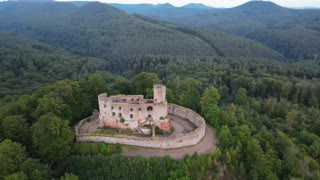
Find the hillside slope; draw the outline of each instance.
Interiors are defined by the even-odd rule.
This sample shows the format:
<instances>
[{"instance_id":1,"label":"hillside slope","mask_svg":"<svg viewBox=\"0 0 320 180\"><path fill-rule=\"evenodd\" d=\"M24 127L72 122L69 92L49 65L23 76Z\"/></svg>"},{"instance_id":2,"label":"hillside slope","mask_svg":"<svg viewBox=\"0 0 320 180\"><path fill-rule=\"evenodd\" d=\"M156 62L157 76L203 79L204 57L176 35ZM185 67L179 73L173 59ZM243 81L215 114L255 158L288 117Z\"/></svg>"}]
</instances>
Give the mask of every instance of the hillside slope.
<instances>
[{"instance_id":1,"label":"hillside slope","mask_svg":"<svg viewBox=\"0 0 320 180\"><path fill-rule=\"evenodd\" d=\"M320 10L301 10L284 8L271 2L263 1L251 1L235 8L223 9L212 9L208 10L180 8L170 9L166 8L160 9L154 9L151 11L135 11L135 13L142 14L154 18L175 23L179 23L215 29L245 37L261 43L277 51L290 59L315 58L320 57Z\"/></svg>"},{"instance_id":2,"label":"hillside slope","mask_svg":"<svg viewBox=\"0 0 320 180\"><path fill-rule=\"evenodd\" d=\"M152 23L149 21L129 15L124 12L105 4L99 3L89 3L81 7L73 7L67 10L67 13L54 14L42 16L22 17L10 15L0 17L0 29L14 31L48 44L60 47L75 54L102 58L112 60L113 64L129 59L146 55L185 56L239 56L262 57L282 59L280 55L266 47L244 39L235 38L227 34L211 33L205 35L210 37L203 38L196 35L165 26L158 23ZM221 41L229 41L228 49L216 47L204 39L210 39L221 35ZM247 53L241 53L241 48ZM9 11L10 7L5 9Z\"/></svg>"},{"instance_id":3,"label":"hillside slope","mask_svg":"<svg viewBox=\"0 0 320 180\"><path fill-rule=\"evenodd\" d=\"M0 32L0 99L3 98L7 95L13 95L29 93L45 84L68 78L74 78L85 75L88 73L93 73L98 70L105 70L108 66L107 62L99 59L79 57L66 52L60 49L55 48L28 38L17 35L16 33Z\"/></svg>"},{"instance_id":4,"label":"hillside slope","mask_svg":"<svg viewBox=\"0 0 320 180\"><path fill-rule=\"evenodd\" d=\"M99 3L89 3L66 14L53 15L49 16L33 16L30 18L26 17L8 16L0 19L2 29L7 30L13 30L17 32L28 36L49 44L61 47L71 52L81 55L95 56L106 58L126 58L130 56L137 56L142 54L165 55L200 55L209 56L217 54L210 46L199 39L177 32L173 30L149 23L128 15L124 12L105 4ZM18 14L19 12L14 6L12 10Z\"/></svg>"},{"instance_id":5,"label":"hillside slope","mask_svg":"<svg viewBox=\"0 0 320 180\"><path fill-rule=\"evenodd\" d=\"M165 27L170 28L175 30L198 38L209 44L218 54L219 56L228 57L271 57L275 59L285 59L282 55L266 47L259 43L237 36L235 36L221 32L211 30L192 26L172 24L167 22L161 21L157 21L153 19L148 18L144 16L134 15L144 20L152 23L161 25Z\"/></svg>"}]
</instances>

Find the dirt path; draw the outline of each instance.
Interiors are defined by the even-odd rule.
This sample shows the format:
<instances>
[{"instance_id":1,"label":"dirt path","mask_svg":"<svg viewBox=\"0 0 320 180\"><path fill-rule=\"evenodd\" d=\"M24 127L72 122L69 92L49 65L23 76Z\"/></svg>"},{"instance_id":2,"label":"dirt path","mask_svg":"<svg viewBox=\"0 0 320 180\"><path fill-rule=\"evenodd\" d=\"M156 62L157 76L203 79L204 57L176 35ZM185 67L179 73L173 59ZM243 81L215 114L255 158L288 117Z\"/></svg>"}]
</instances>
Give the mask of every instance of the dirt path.
<instances>
[{"instance_id":1,"label":"dirt path","mask_svg":"<svg viewBox=\"0 0 320 180\"><path fill-rule=\"evenodd\" d=\"M173 158L174 159L181 159L187 154L191 155L197 152L197 154L213 154L215 153L217 140L216 139L216 131L211 126L207 124L206 129L206 134L204 138L197 145L185 147L177 149L171 149L167 150L151 148L140 147L136 146L132 146L124 145L122 149L122 154L125 155L132 156L136 156L140 155L144 157L160 157L169 156Z\"/></svg>"}]
</instances>

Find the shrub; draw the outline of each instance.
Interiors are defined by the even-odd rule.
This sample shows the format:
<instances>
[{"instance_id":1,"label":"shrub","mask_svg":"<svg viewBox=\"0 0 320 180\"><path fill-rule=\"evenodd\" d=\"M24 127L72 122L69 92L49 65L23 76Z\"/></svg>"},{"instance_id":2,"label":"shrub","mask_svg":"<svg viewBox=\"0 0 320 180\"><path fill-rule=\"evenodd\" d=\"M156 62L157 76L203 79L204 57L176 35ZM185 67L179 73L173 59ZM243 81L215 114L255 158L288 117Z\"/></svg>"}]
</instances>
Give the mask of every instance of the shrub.
<instances>
[{"instance_id":1,"label":"shrub","mask_svg":"<svg viewBox=\"0 0 320 180\"><path fill-rule=\"evenodd\" d=\"M123 123L125 122L125 119L124 118L120 118L120 122Z\"/></svg>"},{"instance_id":2,"label":"shrub","mask_svg":"<svg viewBox=\"0 0 320 180\"><path fill-rule=\"evenodd\" d=\"M100 154L109 155L122 152L121 151L121 146L118 144L114 145L101 142L97 143L89 142L83 142L79 143L75 143L73 146L72 150L72 154L77 155L95 155Z\"/></svg>"},{"instance_id":3,"label":"shrub","mask_svg":"<svg viewBox=\"0 0 320 180\"><path fill-rule=\"evenodd\" d=\"M164 131L158 127L155 128L155 133L161 135L165 134L164 133Z\"/></svg>"}]
</instances>

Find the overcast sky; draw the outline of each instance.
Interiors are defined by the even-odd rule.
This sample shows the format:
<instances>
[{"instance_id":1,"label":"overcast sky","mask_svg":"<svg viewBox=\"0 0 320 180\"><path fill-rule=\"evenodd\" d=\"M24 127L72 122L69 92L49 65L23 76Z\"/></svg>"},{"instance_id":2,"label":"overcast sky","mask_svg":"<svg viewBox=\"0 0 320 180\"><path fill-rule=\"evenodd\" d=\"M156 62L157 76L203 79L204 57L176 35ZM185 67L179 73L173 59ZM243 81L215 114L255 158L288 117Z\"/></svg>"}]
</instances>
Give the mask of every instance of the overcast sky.
<instances>
[{"instance_id":1,"label":"overcast sky","mask_svg":"<svg viewBox=\"0 0 320 180\"><path fill-rule=\"evenodd\" d=\"M147 3L152 4L169 3L173 5L178 7L181 6L191 3L201 3L209 6L216 7L234 7L242 4L251 0L54 0L57 1L97 1L109 3L133 4ZM315 7L320 8L320 0L268 0L285 7L301 8L306 7L310 8ZM3 1L7 1L5 0L0 0L0 2ZM43 1L41 0L34 0L37 1Z\"/></svg>"},{"instance_id":2,"label":"overcast sky","mask_svg":"<svg viewBox=\"0 0 320 180\"><path fill-rule=\"evenodd\" d=\"M109 3L118 3L127 4L148 3L156 4L161 3L167 3L167 2L176 6L181 6L190 3L201 3L214 7L233 7L244 3L250 1L248 0L99 0L101 1ZM282 6L289 7L320 7L320 0L270 0Z\"/></svg>"}]
</instances>

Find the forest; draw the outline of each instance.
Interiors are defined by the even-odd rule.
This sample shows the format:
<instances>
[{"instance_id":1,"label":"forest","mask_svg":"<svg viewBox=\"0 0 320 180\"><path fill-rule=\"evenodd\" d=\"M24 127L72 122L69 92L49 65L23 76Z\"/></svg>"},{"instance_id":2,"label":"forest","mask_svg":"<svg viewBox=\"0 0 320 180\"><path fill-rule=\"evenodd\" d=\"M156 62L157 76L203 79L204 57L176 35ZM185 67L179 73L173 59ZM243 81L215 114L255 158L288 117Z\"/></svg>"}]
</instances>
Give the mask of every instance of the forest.
<instances>
[{"instance_id":1,"label":"forest","mask_svg":"<svg viewBox=\"0 0 320 180\"><path fill-rule=\"evenodd\" d=\"M142 15L156 19L170 22L208 28L208 29L221 31L241 36L260 43L276 51L289 59L319 58L320 25L319 22L320 10L315 8L292 8L282 7L270 1L250 1L239 6L231 8L203 8L195 6L191 8L177 7L170 5L146 6L145 4L130 5L130 4L123 5L115 4L110 4L129 13Z\"/></svg>"},{"instance_id":2,"label":"forest","mask_svg":"<svg viewBox=\"0 0 320 180\"><path fill-rule=\"evenodd\" d=\"M183 40L180 45L195 39L206 48L210 48L211 54L183 54L189 49L179 49L179 54L164 50L162 45L157 47L161 53L143 52L143 45L138 55L132 56L137 52L123 51L123 56L114 59L108 54L116 45L112 42L101 50L95 48L90 52L82 38L88 37L86 33L90 32L98 36L110 37L102 31L97 33L100 28L92 22L93 30L83 29L84 36L70 33L58 39L60 33L68 26L58 27L54 23L62 23L63 18L59 19L55 14L65 10L81 12L77 7L57 3L56 7L60 11L43 12L33 11L34 14L49 13L43 17L55 17L47 27L36 22L29 27L20 24L30 25L30 21L21 19L2 30L0 36L0 179L36 180L43 179L181 179L320 179L320 60L313 58L293 59L289 60L264 46L237 36L189 26L172 24L137 15L131 16L121 12L114 17L128 22L127 18L131 19L136 29L132 31L124 29L118 32L127 32L127 36L136 36L135 31L142 31L141 26L147 31L151 29L160 31L158 38L165 39L172 36L161 35L161 31L174 33ZM150 97L150 91L154 83L161 83L167 86L167 100L194 110L203 116L208 124L217 130L218 143L215 155L191 155L179 160L168 157L155 157L149 158L125 156L121 154L122 145L101 143L76 143L73 128L78 121L91 115L92 111L98 108L97 95L105 92L110 95L121 94L141 94ZM84 13L89 22L91 13L103 17L103 13L107 7L94 11L97 4L93 2ZM249 56L241 56L239 39L250 48L241 50L257 55ZM64 40L77 44L78 49L72 49L73 45L64 44ZM223 52L224 43L233 45ZM113 39L124 44L125 37ZM107 28L119 27L110 21ZM46 34L34 37L34 32ZM22 4L23 13L28 12ZM0 4L0 11L6 8ZM100 42L108 43L110 39Z\"/></svg>"}]
</instances>

